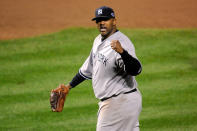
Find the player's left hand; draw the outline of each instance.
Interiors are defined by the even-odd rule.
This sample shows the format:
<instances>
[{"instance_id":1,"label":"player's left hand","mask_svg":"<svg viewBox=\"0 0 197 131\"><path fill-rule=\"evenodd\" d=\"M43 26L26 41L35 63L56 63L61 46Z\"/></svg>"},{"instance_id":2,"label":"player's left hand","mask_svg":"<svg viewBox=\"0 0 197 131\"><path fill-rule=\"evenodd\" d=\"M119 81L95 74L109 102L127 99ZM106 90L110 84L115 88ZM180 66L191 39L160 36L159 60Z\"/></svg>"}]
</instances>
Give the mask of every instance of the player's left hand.
<instances>
[{"instance_id":1,"label":"player's left hand","mask_svg":"<svg viewBox=\"0 0 197 131\"><path fill-rule=\"evenodd\" d=\"M119 41L117 40L112 40L111 43L111 48L117 52L119 53L123 53L123 49Z\"/></svg>"}]
</instances>

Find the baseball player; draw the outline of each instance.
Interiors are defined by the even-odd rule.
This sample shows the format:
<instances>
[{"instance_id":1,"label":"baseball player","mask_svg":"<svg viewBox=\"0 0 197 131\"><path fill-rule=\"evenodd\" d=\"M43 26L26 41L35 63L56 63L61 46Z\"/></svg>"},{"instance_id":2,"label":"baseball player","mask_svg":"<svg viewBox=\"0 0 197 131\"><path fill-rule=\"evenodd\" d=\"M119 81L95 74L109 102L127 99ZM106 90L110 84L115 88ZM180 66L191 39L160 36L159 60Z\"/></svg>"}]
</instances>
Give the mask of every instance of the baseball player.
<instances>
[{"instance_id":1,"label":"baseball player","mask_svg":"<svg viewBox=\"0 0 197 131\"><path fill-rule=\"evenodd\" d=\"M83 81L87 79L92 79L92 83L94 92L96 97L100 100L99 104L97 124L97 131L139 131L139 126L138 117L141 111L142 107L142 100L141 95L137 87L137 83L135 79L135 76L141 73L142 67L137 57L136 56L134 46L127 36L126 36L118 30L116 24L116 20L114 12L112 8L105 6L103 6L95 10L95 16L92 20L96 22L100 34L95 38L92 49L89 56L79 70L79 71L69 84L66 85L62 88L73 88Z\"/></svg>"}]
</instances>

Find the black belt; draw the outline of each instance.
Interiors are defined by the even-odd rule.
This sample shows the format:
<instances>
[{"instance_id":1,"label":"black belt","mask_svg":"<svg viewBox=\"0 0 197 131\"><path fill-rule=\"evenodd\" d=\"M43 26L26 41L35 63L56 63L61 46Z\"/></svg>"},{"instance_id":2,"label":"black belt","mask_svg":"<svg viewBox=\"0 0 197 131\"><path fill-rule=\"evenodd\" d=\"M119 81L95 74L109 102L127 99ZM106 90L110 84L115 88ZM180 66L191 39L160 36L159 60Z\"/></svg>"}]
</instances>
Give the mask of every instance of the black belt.
<instances>
[{"instance_id":1,"label":"black belt","mask_svg":"<svg viewBox=\"0 0 197 131\"><path fill-rule=\"evenodd\" d=\"M110 98L118 96L120 94L117 95L115 94L111 96L106 98L101 99L101 101L104 101ZM136 87L135 89L132 90L124 93L122 94L126 94L131 93L137 91Z\"/></svg>"}]
</instances>

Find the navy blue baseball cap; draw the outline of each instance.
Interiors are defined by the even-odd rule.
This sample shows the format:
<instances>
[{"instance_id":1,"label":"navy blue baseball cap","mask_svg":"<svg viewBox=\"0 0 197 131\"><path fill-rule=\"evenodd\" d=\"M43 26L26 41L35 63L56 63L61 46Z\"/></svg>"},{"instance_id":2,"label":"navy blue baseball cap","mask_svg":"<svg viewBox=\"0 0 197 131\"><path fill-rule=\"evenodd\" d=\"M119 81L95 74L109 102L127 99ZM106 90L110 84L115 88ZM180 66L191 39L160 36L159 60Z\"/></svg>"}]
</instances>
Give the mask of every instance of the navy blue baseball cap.
<instances>
[{"instance_id":1,"label":"navy blue baseball cap","mask_svg":"<svg viewBox=\"0 0 197 131\"><path fill-rule=\"evenodd\" d=\"M102 6L102 7L96 9L95 14L95 18L92 19L92 21L97 20L103 18L115 18L115 14L112 8L106 6Z\"/></svg>"}]
</instances>

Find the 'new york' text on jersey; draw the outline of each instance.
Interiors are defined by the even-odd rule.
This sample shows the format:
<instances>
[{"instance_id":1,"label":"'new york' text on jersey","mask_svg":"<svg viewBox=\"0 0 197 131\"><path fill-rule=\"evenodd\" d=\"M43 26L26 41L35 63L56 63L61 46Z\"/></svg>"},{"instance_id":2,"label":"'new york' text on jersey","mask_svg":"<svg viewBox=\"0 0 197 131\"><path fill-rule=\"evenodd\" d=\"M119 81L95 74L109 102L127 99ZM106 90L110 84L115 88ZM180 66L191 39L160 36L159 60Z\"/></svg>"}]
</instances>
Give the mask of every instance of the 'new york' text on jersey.
<instances>
[{"instance_id":1,"label":"'new york' text on jersey","mask_svg":"<svg viewBox=\"0 0 197 131\"><path fill-rule=\"evenodd\" d=\"M89 56L86 60L82 66L79 71L80 74L87 79L92 79L92 82L94 91L96 98L100 99L112 96L112 95L127 92L134 88L137 88L137 83L134 76L127 74L125 70L123 61L118 53L112 49L110 44L112 40L119 40L119 43L120 41L122 47L132 56L136 58L135 50L133 45L129 38L119 31L118 31L113 34L103 41L101 41L101 35L99 35L95 38L92 49Z\"/></svg>"}]
</instances>

